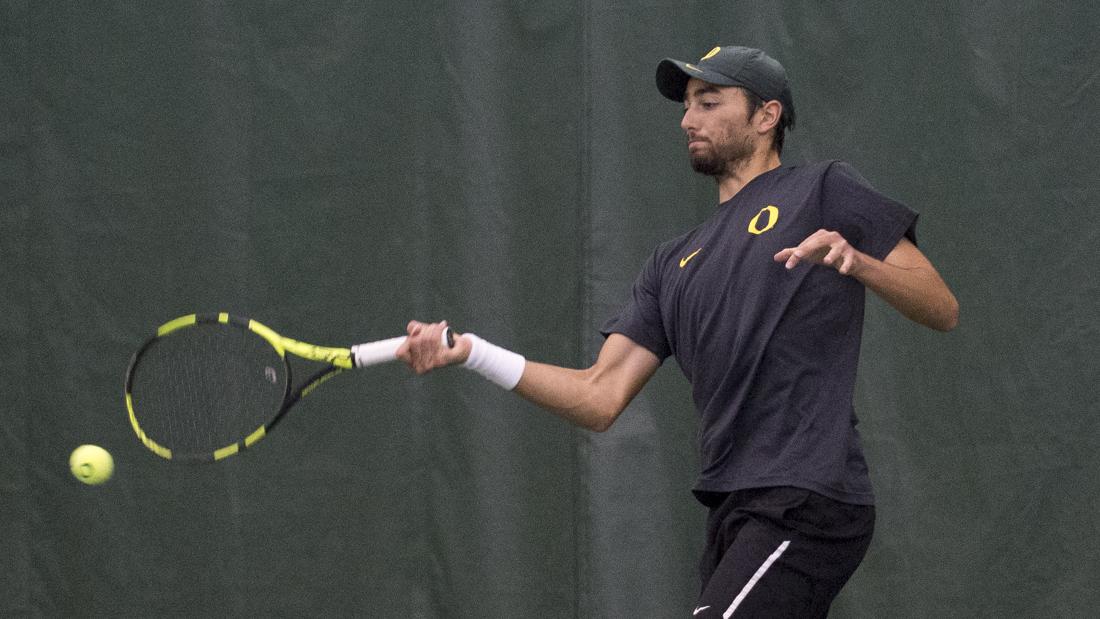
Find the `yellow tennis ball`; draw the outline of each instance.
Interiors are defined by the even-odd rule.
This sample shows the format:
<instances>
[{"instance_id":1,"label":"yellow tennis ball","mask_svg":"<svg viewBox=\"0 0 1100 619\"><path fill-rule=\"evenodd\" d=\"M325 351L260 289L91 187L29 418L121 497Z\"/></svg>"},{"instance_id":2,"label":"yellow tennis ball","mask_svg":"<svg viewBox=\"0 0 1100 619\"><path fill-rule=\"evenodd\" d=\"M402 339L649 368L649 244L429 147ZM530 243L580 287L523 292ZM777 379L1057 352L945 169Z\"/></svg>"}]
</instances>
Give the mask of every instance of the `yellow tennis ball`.
<instances>
[{"instance_id":1,"label":"yellow tennis ball","mask_svg":"<svg viewBox=\"0 0 1100 619\"><path fill-rule=\"evenodd\" d=\"M110 479L114 469L113 459L109 452L99 446L87 444L76 448L70 456L69 463L72 474L80 481L86 484L93 485L101 484Z\"/></svg>"}]
</instances>

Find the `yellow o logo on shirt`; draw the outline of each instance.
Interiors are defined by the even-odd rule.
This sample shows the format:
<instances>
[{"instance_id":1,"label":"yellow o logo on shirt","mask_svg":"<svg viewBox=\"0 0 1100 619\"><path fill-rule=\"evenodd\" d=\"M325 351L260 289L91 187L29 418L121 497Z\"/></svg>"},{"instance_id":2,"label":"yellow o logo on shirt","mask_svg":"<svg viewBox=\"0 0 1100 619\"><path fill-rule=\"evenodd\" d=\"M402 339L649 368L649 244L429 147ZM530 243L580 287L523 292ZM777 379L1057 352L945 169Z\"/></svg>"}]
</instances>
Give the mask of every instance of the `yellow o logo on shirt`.
<instances>
[{"instance_id":1,"label":"yellow o logo on shirt","mask_svg":"<svg viewBox=\"0 0 1100 619\"><path fill-rule=\"evenodd\" d=\"M748 231L753 234L759 235L769 230L774 227L778 219L779 213L778 207L772 205L768 205L759 211L748 224ZM760 222L761 216L767 214L767 219L765 225L760 227Z\"/></svg>"}]
</instances>

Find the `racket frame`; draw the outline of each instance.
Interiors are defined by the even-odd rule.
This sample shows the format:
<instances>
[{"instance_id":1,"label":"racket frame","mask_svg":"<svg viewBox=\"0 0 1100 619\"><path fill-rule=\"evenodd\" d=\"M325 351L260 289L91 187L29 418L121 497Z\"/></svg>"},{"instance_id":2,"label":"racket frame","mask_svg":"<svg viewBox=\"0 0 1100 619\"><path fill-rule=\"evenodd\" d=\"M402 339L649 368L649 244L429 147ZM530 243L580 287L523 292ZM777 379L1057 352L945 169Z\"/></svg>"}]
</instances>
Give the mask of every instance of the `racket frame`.
<instances>
[{"instance_id":1,"label":"racket frame","mask_svg":"<svg viewBox=\"0 0 1100 619\"><path fill-rule=\"evenodd\" d=\"M294 404L321 384L336 375L356 366L351 348L317 346L282 336L260 322L222 312L188 314L166 322L158 327L155 334L143 343L131 359L127 369L124 389L126 406L132 428L143 444L154 453L167 460L191 462L210 462L222 460L250 447L263 438L283 417ZM181 330L199 325L214 323L230 325L250 331L265 340L276 352L284 364L287 379L281 405L271 419L254 430L243 439L205 454L174 454L172 449L159 443L147 434L139 422L133 403L132 390L135 371L141 358L152 345L162 338ZM308 360L328 364L313 374L301 387L294 389L291 367L287 360L287 353Z\"/></svg>"}]
</instances>

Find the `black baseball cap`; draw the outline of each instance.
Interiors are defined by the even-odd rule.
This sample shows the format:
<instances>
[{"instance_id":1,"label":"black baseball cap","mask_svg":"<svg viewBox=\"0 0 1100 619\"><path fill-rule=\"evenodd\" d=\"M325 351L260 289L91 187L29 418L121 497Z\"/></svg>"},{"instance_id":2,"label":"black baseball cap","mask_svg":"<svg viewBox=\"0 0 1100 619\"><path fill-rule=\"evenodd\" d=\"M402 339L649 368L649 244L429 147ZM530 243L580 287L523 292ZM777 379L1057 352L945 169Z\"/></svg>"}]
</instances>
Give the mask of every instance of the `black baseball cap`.
<instances>
[{"instance_id":1,"label":"black baseball cap","mask_svg":"<svg viewBox=\"0 0 1100 619\"><path fill-rule=\"evenodd\" d=\"M711 84L722 86L740 86L753 93L765 101L777 100L782 104L784 115L788 116L789 122L793 127L795 112L792 97L785 70L781 64L759 49L736 46L720 46L712 49L695 64L667 58L658 63L656 74L657 89L667 98L676 101L683 101L687 82L694 77Z\"/></svg>"}]
</instances>

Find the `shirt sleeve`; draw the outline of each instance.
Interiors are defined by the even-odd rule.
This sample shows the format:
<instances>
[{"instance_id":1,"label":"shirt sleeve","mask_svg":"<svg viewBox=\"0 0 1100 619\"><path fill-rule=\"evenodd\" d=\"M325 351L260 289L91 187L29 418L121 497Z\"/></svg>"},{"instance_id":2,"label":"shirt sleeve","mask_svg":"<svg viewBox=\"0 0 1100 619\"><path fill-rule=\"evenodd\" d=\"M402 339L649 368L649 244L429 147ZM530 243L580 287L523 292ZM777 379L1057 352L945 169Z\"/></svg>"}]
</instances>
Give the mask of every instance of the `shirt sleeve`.
<instances>
[{"instance_id":1,"label":"shirt sleeve","mask_svg":"<svg viewBox=\"0 0 1100 619\"><path fill-rule=\"evenodd\" d=\"M838 231L847 241L859 250L879 260L884 259L896 246L903 236L915 244L917 243L915 228L918 214L902 204L878 192L849 164L835 161L827 170L823 183L822 215L825 228Z\"/></svg>"},{"instance_id":2,"label":"shirt sleeve","mask_svg":"<svg viewBox=\"0 0 1100 619\"><path fill-rule=\"evenodd\" d=\"M662 361L672 353L663 324L659 300L660 278L658 252L654 252L638 276L633 286L630 298L618 314L607 321L600 330L605 338L612 333L620 333L652 352Z\"/></svg>"}]
</instances>

